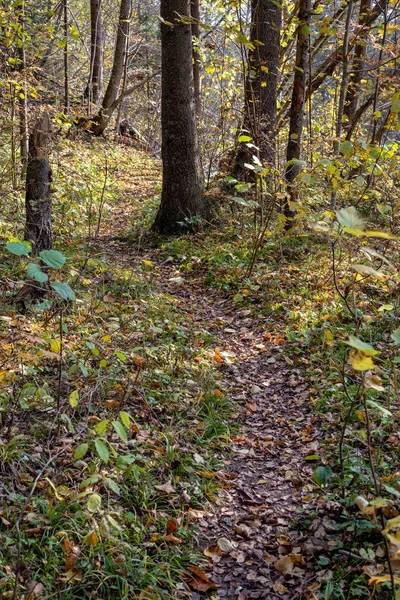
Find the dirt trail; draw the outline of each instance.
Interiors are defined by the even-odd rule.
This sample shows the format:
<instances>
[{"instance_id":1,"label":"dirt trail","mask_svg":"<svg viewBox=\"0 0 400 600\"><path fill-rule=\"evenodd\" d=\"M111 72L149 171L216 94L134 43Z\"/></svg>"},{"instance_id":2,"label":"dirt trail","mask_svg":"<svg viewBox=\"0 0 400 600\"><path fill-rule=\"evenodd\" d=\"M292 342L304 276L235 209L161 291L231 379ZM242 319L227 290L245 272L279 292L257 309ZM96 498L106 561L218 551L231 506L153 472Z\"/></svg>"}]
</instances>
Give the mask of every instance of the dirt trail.
<instances>
[{"instance_id":1,"label":"dirt trail","mask_svg":"<svg viewBox=\"0 0 400 600\"><path fill-rule=\"evenodd\" d=\"M220 368L221 386L238 409L239 433L233 437L231 457L221 456L224 464L218 497L213 505L205 507L199 523L199 544L210 560L208 575L216 588L209 592L213 598L240 600L261 598L269 600L316 599L325 573L323 566L315 572L315 562L320 554L328 550L327 535L329 523L322 514L306 526L301 526L300 508L306 514L316 509L313 481L313 462L308 462L305 457L318 453L319 435L308 407L309 385L289 359L285 360L281 347L274 344L274 334L265 318L253 319L246 310L240 311L236 306L213 291L187 281L181 286L172 281L177 275L173 265L160 262L156 253L150 249L137 251L133 247L118 241L115 236L123 220L126 225L126 211L114 216L107 237L100 240L101 247L124 263L148 259L156 264L160 272L157 283L161 292L168 292L180 299L180 309L191 314L198 324L216 336L221 358ZM194 591L193 600L205 597Z\"/></svg>"}]
</instances>

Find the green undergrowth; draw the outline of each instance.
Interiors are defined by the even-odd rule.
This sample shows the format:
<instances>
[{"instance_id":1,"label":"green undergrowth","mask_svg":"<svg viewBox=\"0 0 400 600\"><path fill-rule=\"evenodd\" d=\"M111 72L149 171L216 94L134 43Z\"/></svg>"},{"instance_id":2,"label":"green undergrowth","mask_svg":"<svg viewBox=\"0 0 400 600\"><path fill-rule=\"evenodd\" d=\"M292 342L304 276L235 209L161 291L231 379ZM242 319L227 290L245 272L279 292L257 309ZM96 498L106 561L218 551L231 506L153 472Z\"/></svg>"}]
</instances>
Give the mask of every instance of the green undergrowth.
<instances>
[{"instance_id":1,"label":"green undergrowth","mask_svg":"<svg viewBox=\"0 0 400 600\"><path fill-rule=\"evenodd\" d=\"M223 483L222 457L228 453L236 412L220 381L222 368L213 359L218 341L207 321L199 326L195 307L160 285L162 264L169 267L181 290L218 293L232 312L245 311L272 350L281 353L288 365L301 369L312 385L305 410L313 411L320 444L312 463L325 469L322 479L317 477L315 514L298 512L298 527L307 527L322 506L335 524L329 548L316 564L316 571L330 571L316 592L321 599L370 598L373 590L367 579L387 574L381 523L396 517L399 497L398 342L392 336L399 326L395 271L377 278L353 271L365 241L344 236L336 243L335 270L332 261L332 238L305 228L285 237L270 225L249 275L255 244L254 218L251 211L241 214L222 196L217 220L195 235L166 239L146 233L155 213L159 191L159 164L138 151L104 142L61 141L56 155L54 213L55 247L68 258L57 277L74 291L76 302L63 302L52 292L43 299L22 291L28 258L8 254L4 243L22 236L22 223L11 219L13 199L22 192L17 190L5 201L0 221L1 246L0 341L0 413L2 425L0 437L1 500L0 588L4 598L13 598L17 570L19 594L34 584L43 587L43 593L61 598L190 598L191 567L201 566L203 558L196 544L198 520ZM351 334L380 353L371 364L370 387L363 386L365 371L354 370L347 343ZM368 243L398 269L397 240L379 239ZM376 589L387 598L388 585L385 581ZM354 501L359 495L369 509L360 509ZM121 244L117 253L109 244Z\"/></svg>"}]
</instances>

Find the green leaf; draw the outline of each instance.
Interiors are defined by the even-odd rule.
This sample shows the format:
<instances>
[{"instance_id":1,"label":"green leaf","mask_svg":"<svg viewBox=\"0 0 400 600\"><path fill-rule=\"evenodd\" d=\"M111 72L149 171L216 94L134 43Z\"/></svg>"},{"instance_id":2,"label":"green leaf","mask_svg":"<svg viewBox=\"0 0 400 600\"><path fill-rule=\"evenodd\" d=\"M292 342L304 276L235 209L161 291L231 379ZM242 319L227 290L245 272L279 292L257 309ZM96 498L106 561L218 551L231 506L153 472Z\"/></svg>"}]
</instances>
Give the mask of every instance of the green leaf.
<instances>
[{"instance_id":1,"label":"green leaf","mask_svg":"<svg viewBox=\"0 0 400 600\"><path fill-rule=\"evenodd\" d=\"M101 508L102 501L100 495L96 493L93 493L88 499L87 504L87 508L91 513L98 512Z\"/></svg>"},{"instance_id":2,"label":"green leaf","mask_svg":"<svg viewBox=\"0 0 400 600\"><path fill-rule=\"evenodd\" d=\"M313 454L305 457L305 460L309 461L313 461L316 460L321 459L321 456L317 454Z\"/></svg>"},{"instance_id":3,"label":"green leaf","mask_svg":"<svg viewBox=\"0 0 400 600\"><path fill-rule=\"evenodd\" d=\"M364 342L358 338L352 335L349 335L349 339L345 343L350 346L358 350L362 351L365 355L370 356L374 356L380 353L374 349L370 344Z\"/></svg>"},{"instance_id":4,"label":"green leaf","mask_svg":"<svg viewBox=\"0 0 400 600\"><path fill-rule=\"evenodd\" d=\"M86 443L81 443L76 449L74 453L74 461L77 461L82 459L86 454L89 448L89 445Z\"/></svg>"},{"instance_id":5,"label":"green leaf","mask_svg":"<svg viewBox=\"0 0 400 600\"><path fill-rule=\"evenodd\" d=\"M128 438L127 433L124 427L120 421L113 421L112 424L117 434L121 439L122 441L127 442L128 442Z\"/></svg>"},{"instance_id":6,"label":"green leaf","mask_svg":"<svg viewBox=\"0 0 400 600\"><path fill-rule=\"evenodd\" d=\"M69 396L69 403L72 408L76 408L78 406L79 400L79 392L78 390L74 390Z\"/></svg>"},{"instance_id":7,"label":"green leaf","mask_svg":"<svg viewBox=\"0 0 400 600\"><path fill-rule=\"evenodd\" d=\"M398 344L400 344L400 327L393 332L392 331L391 338Z\"/></svg>"},{"instance_id":8,"label":"green leaf","mask_svg":"<svg viewBox=\"0 0 400 600\"><path fill-rule=\"evenodd\" d=\"M131 425L131 421L130 417L128 413L124 411L120 411L119 416L120 420L124 426L128 429L129 429Z\"/></svg>"},{"instance_id":9,"label":"green leaf","mask_svg":"<svg viewBox=\"0 0 400 600\"><path fill-rule=\"evenodd\" d=\"M238 139L239 142L248 142L252 141L252 137L247 135L240 135Z\"/></svg>"},{"instance_id":10,"label":"green leaf","mask_svg":"<svg viewBox=\"0 0 400 600\"><path fill-rule=\"evenodd\" d=\"M346 156L347 155L351 152L353 146L352 145L351 141L344 141L340 146L340 150L342 153L342 154Z\"/></svg>"},{"instance_id":11,"label":"green leaf","mask_svg":"<svg viewBox=\"0 0 400 600\"><path fill-rule=\"evenodd\" d=\"M28 255L31 251L31 249L28 245L27 243L21 242L8 242L5 247L11 253L18 256Z\"/></svg>"},{"instance_id":12,"label":"green leaf","mask_svg":"<svg viewBox=\"0 0 400 600\"><path fill-rule=\"evenodd\" d=\"M109 422L107 419L103 419L103 420L97 423L95 427L95 431L97 435L101 436L105 436L104 435L106 432Z\"/></svg>"},{"instance_id":13,"label":"green leaf","mask_svg":"<svg viewBox=\"0 0 400 600\"><path fill-rule=\"evenodd\" d=\"M105 478L105 482L108 487L115 493L118 494L120 493L120 489L117 483L113 480L109 478Z\"/></svg>"},{"instance_id":14,"label":"green leaf","mask_svg":"<svg viewBox=\"0 0 400 600\"><path fill-rule=\"evenodd\" d=\"M400 98L396 98L392 100L391 107L391 112L397 114L400 112Z\"/></svg>"},{"instance_id":15,"label":"green leaf","mask_svg":"<svg viewBox=\"0 0 400 600\"><path fill-rule=\"evenodd\" d=\"M351 229L364 229L366 223L364 218L360 214L355 207L352 206L336 211L336 215L339 222L342 226L347 227Z\"/></svg>"},{"instance_id":16,"label":"green leaf","mask_svg":"<svg viewBox=\"0 0 400 600\"><path fill-rule=\"evenodd\" d=\"M383 415L387 417L391 417L392 415L392 413L384 407L376 402L370 399L367 399L367 405L380 411Z\"/></svg>"},{"instance_id":17,"label":"green leaf","mask_svg":"<svg viewBox=\"0 0 400 600\"><path fill-rule=\"evenodd\" d=\"M314 471L314 480L317 484L321 486L325 486L332 475L332 470L330 466L318 466Z\"/></svg>"},{"instance_id":18,"label":"green leaf","mask_svg":"<svg viewBox=\"0 0 400 600\"><path fill-rule=\"evenodd\" d=\"M75 295L73 291L69 285L61 282L56 281L51 283L51 287L53 288L55 292L59 294L59 296L65 300L70 300L72 301L76 299Z\"/></svg>"},{"instance_id":19,"label":"green leaf","mask_svg":"<svg viewBox=\"0 0 400 600\"><path fill-rule=\"evenodd\" d=\"M95 483L101 479L103 478L98 474L94 474L82 481L79 486L79 489L84 489Z\"/></svg>"},{"instance_id":20,"label":"green leaf","mask_svg":"<svg viewBox=\"0 0 400 600\"><path fill-rule=\"evenodd\" d=\"M53 250L42 250L39 255L42 260L49 266L56 269L60 268L64 265L66 260L65 256L61 253L57 251Z\"/></svg>"},{"instance_id":21,"label":"green leaf","mask_svg":"<svg viewBox=\"0 0 400 600\"><path fill-rule=\"evenodd\" d=\"M116 349L115 353L117 357L121 362L126 363L127 361L127 357L125 353L117 350Z\"/></svg>"},{"instance_id":22,"label":"green leaf","mask_svg":"<svg viewBox=\"0 0 400 600\"><path fill-rule=\"evenodd\" d=\"M40 266L34 263L29 263L28 267L27 268L27 273L28 277L40 283L44 283L49 280L48 279L48 275L41 270Z\"/></svg>"},{"instance_id":23,"label":"green leaf","mask_svg":"<svg viewBox=\"0 0 400 600\"><path fill-rule=\"evenodd\" d=\"M98 456L107 464L109 460L109 453L108 449L106 445L102 440L96 438L95 442L95 446Z\"/></svg>"}]
</instances>

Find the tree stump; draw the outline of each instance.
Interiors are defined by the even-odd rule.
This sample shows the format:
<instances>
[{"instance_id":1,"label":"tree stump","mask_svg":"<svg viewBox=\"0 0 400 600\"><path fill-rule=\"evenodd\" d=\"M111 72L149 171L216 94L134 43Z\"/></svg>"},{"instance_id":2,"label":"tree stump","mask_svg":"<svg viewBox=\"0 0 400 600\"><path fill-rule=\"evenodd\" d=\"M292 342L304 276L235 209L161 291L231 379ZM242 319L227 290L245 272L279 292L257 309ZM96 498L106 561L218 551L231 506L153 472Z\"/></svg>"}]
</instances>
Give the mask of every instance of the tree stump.
<instances>
[{"instance_id":1,"label":"tree stump","mask_svg":"<svg viewBox=\"0 0 400 600\"><path fill-rule=\"evenodd\" d=\"M52 172L48 158L48 151L53 129L53 124L48 114L44 113L38 120L29 138L29 152L26 179L26 198L25 202L26 208L25 239L31 243L33 254L38 254L41 250L52 249L51 191Z\"/></svg>"}]
</instances>

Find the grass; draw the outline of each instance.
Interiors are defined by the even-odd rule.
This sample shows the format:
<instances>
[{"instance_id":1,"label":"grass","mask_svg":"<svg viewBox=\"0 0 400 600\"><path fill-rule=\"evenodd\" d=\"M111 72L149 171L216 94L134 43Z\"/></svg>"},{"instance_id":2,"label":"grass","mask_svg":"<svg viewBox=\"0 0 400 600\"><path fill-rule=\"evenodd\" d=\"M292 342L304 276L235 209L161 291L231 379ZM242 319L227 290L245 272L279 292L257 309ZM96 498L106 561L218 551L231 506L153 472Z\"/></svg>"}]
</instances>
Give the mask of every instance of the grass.
<instances>
[{"instance_id":1,"label":"grass","mask_svg":"<svg viewBox=\"0 0 400 600\"><path fill-rule=\"evenodd\" d=\"M145 233L156 209L159 174L157 161L131 149L114 147L102 140L87 142L61 140L54 159L55 182L54 223L56 246L69 258L59 277L74 289L78 302L64 307L60 322L60 304L41 312L27 300L22 309L12 302L25 276L25 260L10 256L1 246L0 343L3 358L0 367L0 414L3 428L0 438L1 501L0 588L3 598L13 598L19 543L21 547L18 587L24 593L32 581L42 585L47 598L191 598L186 569L204 561L196 542L196 513L216 496L222 456L229 453L229 439L235 428L235 408L219 384L220 376L212 354L218 343L208 322L198 325L193 314L168 287L160 284L165 264L202 293L211 288L261 327L266 344L280 347L289 364L300 366L312 383L309 409L314 411L324 434L324 462L332 466L333 476L321 495L336 506L337 542L342 548L381 559L382 538L372 518L358 511L353 500L357 494L372 500L375 495L366 445L365 415L359 391L360 376L348 366L348 334L355 334L354 322L334 286L331 248L325 237L308 232L287 237L268 231L251 277L245 277L255 241L252 214L232 213L228 200L220 209L219 220L196 235L166 240ZM358 337L380 349L379 373L386 391L368 389L369 411L375 466L389 510L395 511L399 493L397 425L396 347L389 335L398 326L398 302L389 281L358 278L351 293L359 316ZM327 558L333 577L320 591L320 598L370 598L366 576L335 556ZM344 239L336 273L337 286L343 293L353 280L350 264L360 247ZM3 204L0 231L4 241L22 233L22 211L15 220L11 195ZM116 253L111 245L119 234L127 244ZM342 468L339 463L339 442L345 421ZM77 460L73 455L81 444L88 444L87 452ZM79 402L72 407L69 398L77 390ZM95 449L100 440L108 453ZM109 216L118 206L118 221ZM384 240L379 249L389 250ZM317 563L316 572L327 566ZM96 241L96 231L105 236ZM378 309L393 303L393 309ZM20 537L15 525L20 519ZM16 205L22 206L21 191Z\"/></svg>"}]
</instances>

